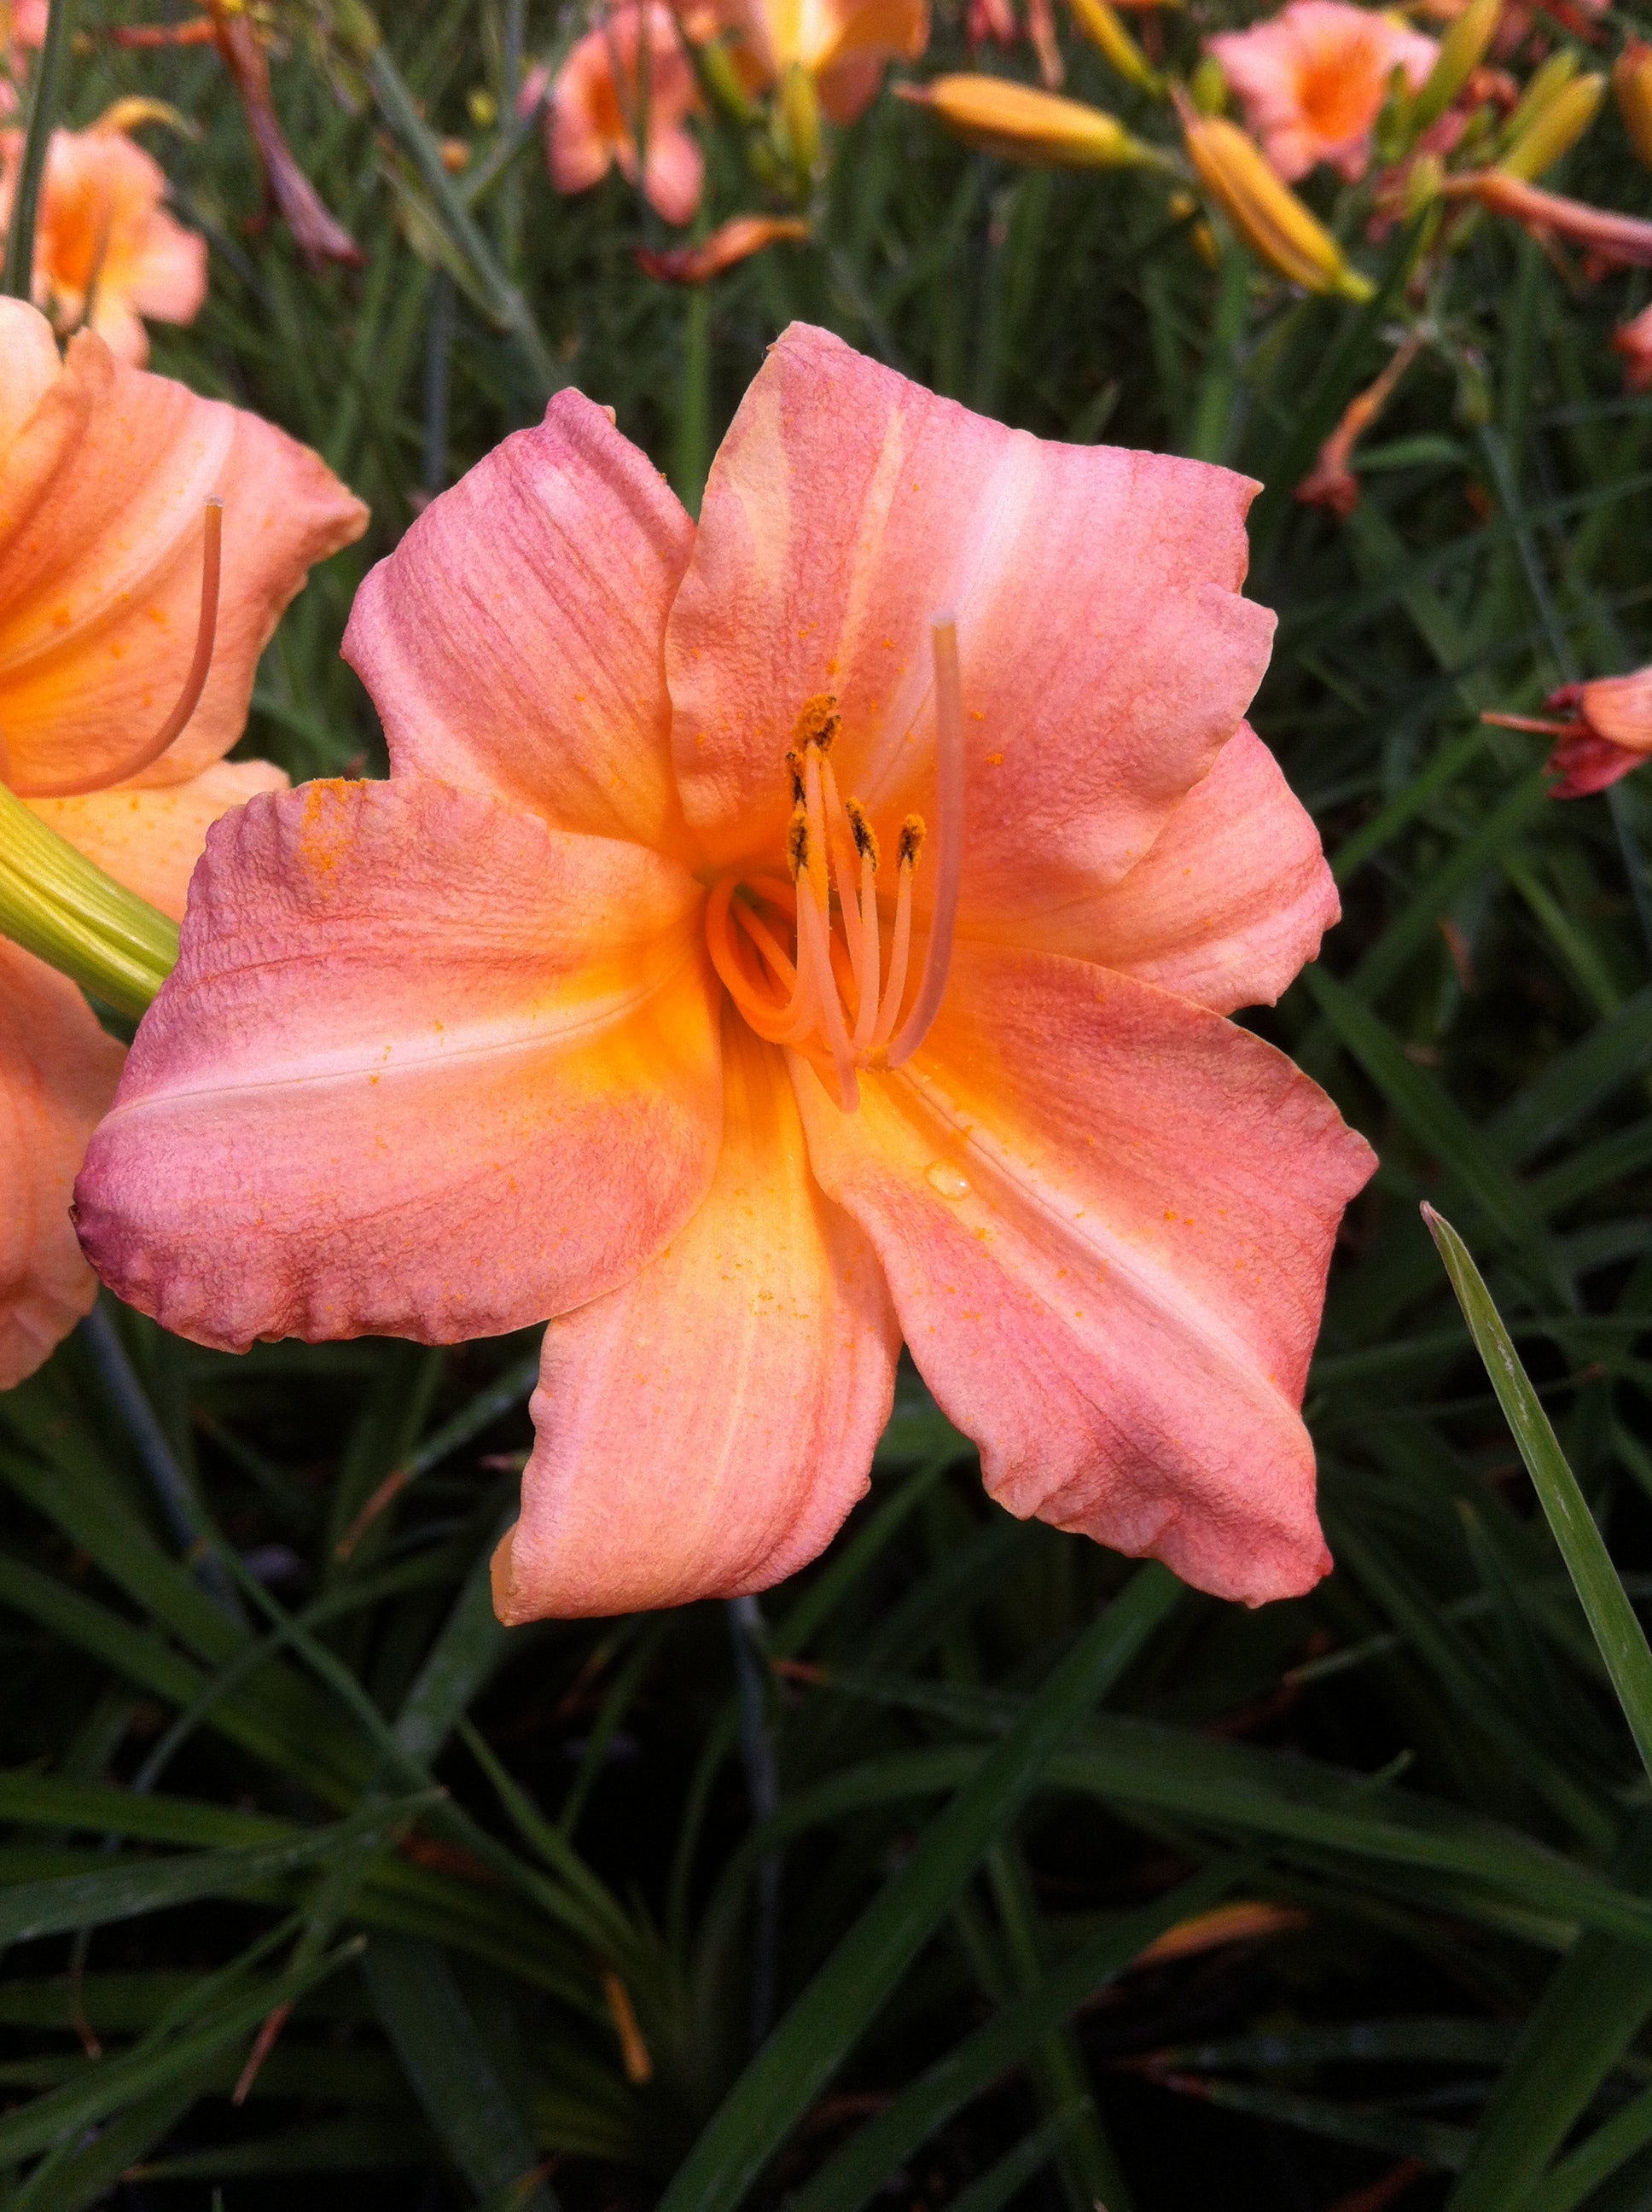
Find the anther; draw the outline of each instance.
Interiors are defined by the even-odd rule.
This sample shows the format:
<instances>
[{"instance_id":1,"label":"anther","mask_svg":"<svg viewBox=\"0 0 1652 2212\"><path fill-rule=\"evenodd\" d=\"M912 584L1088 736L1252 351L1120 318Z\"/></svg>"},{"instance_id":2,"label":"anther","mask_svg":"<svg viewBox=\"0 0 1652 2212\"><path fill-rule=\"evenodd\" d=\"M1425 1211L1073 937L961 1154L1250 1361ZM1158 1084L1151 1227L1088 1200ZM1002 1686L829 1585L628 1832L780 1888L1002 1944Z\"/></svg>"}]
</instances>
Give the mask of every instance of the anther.
<instances>
[{"instance_id":1,"label":"anther","mask_svg":"<svg viewBox=\"0 0 1652 2212\"><path fill-rule=\"evenodd\" d=\"M794 747L788 747L784 757L785 764L790 778L794 807L803 805L805 800L803 755Z\"/></svg>"},{"instance_id":2,"label":"anther","mask_svg":"<svg viewBox=\"0 0 1652 2212\"><path fill-rule=\"evenodd\" d=\"M864 860L869 860L875 874L879 866L879 848L874 830L859 802L849 797L843 803L857 854Z\"/></svg>"},{"instance_id":3,"label":"anther","mask_svg":"<svg viewBox=\"0 0 1652 2212\"><path fill-rule=\"evenodd\" d=\"M923 817L913 813L904 818L901 828L897 848L897 866L903 868L916 866L926 833Z\"/></svg>"},{"instance_id":4,"label":"anther","mask_svg":"<svg viewBox=\"0 0 1652 2212\"><path fill-rule=\"evenodd\" d=\"M794 884L808 868L810 861L810 830L806 807L800 794L794 805L787 831L787 863L792 879Z\"/></svg>"},{"instance_id":5,"label":"anther","mask_svg":"<svg viewBox=\"0 0 1652 2212\"><path fill-rule=\"evenodd\" d=\"M835 695L823 693L811 697L805 702L795 720L793 743L794 749L801 752L811 744L817 745L823 754L829 750L840 726L840 719Z\"/></svg>"}]
</instances>

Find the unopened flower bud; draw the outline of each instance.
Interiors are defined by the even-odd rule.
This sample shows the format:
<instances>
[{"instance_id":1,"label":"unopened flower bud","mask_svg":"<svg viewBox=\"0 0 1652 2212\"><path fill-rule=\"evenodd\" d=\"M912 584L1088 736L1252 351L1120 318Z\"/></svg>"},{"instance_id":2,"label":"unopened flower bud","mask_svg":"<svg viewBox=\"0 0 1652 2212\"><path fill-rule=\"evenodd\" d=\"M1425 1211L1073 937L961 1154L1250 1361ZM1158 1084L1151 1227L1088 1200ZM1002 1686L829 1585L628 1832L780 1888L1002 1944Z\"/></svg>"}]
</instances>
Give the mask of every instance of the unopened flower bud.
<instances>
[{"instance_id":1,"label":"unopened flower bud","mask_svg":"<svg viewBox=\"0 0 1652 2212\"><path fill-rule=\"evenodd\" d=\"M779 88L778 107L791 163L799 191L806 195L819 162L821 149L820 108L814 80L809 70L799 63L793 63L786 70Z\"/></svg>"},{"instance_id":2,"label":"unopened flower bud","mask_svg":"<svg viewBox=\"0 0 1652 2212\"><path fill-rule=\"evenodd\" d=\"M1606 78L1598 73L1576 76L1564 82L1534 109L1521 129L1513 129L1499 164L1506 172L1529 182L1534 179L1561 158L1582 137L1593 123L1606 92Z\"/></svg>"},{"instance_id":3,"label":"unopened flower bud","mask_svg":"<svg viewBox=\"0 0 1652 2212\"><path fill-rule=\"evenodd\" d=\"M1447 30L1433 67L1417 95L1411 114L1414 130L1420 131L1436 120L1449 107L1480 63L1497 28L1503 0L1472 0Z\"/></svg>"},{"instance_id":4,"label":"unopened flower bud","mask_svg":"<svg viewBox=\"0 0 1652 2212\"><path fill-rule=\"evenodd\" d=\"M699 81L710 103L730 121L740 128L747 126L757 120L757 111L739 76L729 48L720 38L714 38L705 43L691 47L692 56Z\"/></svg>"},{"instance_id":5,"label":"unopened flower bud","mask_svg":"<svg viewBox=\"0 0 1652 2212\"><path fill-rule=\"evenodd\" d=\"M941 76L925 87L896 87L899 95L931 109L952 133L969 144L1014 161L1048 166L1103 168L1163 164L1164 157L1137 138L1108 112L996 76L958 74Z\"/></svg>"},{"instance_id":6,"label":"unopened flower bud","mask_svg":"<svg viewBox=\"0 0 1652 2212\"><path fill-rule=\"evenodd\" d=\"M1202 114L1213 117L1222 115L1227 107L1228 88L1225 76L1214 55L1206 52L1201 58L1189 79L1188 89L1193 106Z\"/></svg>"},{"instance_id":7,"label":"unopened flower bud","mask_svg":"<svg viewBox=\"0 0 1652 2212\"><path fill-rule=\"evenodd\" d=\"M1074 18L1082 32L1097 47L1117 72L1142 88L1156 94L1163 90L1162 80L1108 0L1070 0Z\"/></svg>"},{"instance_id":8,"label":"unopened flower bud","mask_svg":"<svg viewBox=\"0 0 1652 2212\"><path fill-rule=\"evenodd\" d=\"M1633 38L1626 45L1613 70L1613 82L1621 118L1634 150L1643 162L1652 167L1652 46Z\"/></svg>"},{"instance_id":9,"label":"unopened flower bud","mask_svg":"<svg viewBox=\"0 0 1652 2212\"><path fill-rule=\"evenodd\" d=\"M1176 100L1189 157L1206 191L1253 252L1289 281L1315 293L1338 293L1359 301L1371 297L1372 285L1345 261L1334 239L1303 202L1278 177L1257 146L1239 127L1225 119L1201 117L1183 94Z\"/></svg>"}]
</instances>

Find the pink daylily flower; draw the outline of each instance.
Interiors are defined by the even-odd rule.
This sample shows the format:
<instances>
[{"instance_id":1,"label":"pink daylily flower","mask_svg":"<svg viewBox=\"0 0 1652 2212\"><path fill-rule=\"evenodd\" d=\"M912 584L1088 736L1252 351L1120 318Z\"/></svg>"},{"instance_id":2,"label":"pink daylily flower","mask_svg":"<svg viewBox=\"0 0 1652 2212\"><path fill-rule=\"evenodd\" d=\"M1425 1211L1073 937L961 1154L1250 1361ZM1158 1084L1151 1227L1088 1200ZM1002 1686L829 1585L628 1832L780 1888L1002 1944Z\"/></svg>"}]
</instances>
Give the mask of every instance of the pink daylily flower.
<instances>
[{"instance_id":1,"label":"pink daylily flower","mask_svg":"<svg viewBox=\"0 0 1652 2212\"><path fill-rule=\"evenodd\" d=\"M520 1517L495 1563L502 1617L604 1614L766 1588L817 1556L865 1492L903 1338L941 1407L981 1447L987 1486L1007 1508L1167 1562L1200 1588L1254 1602L1306 1589L1327 1569L1300 1403L1337 1222L1374 1160L1327 1097L1276 1050L1225 1017L1282 991L1339 913L1315 828L1242 716L1268 659L1274 617L1242 597L1249 482L1187 459L1040 442L935 396L798 325L771 349L714 460L698 527L600 408L570 391L432 505L359 593L344 647L380 708L393 763L388 783L325 783L257 799L215 830L193 883L179 967L144 1023L76 1189L83 1244L106 1282L173 1329L212 1345L384 1331L451 1341L550 1317Z\"/></svg>"},{"instance_id":2,"label":"pink daylily flower","mask_svg":"<svg viewBox=\"0 0 1652 2212\"><path fill-rule=\"evenodd\" d=\"M592 187L616 164L628 181L637 184L665 221L681 225L691 220L699 204L703 183L703 155L685 119L700 105L695 79L675 19L662 0L629 1L574 44L557 74L545 107L545 152L556 191L571 196ZM645 63L648 71L644 152L640 161L636 134ZM522 105L530 111L544 89L543 72L534 71L523 88Z\"/></svg>"},{"instance_id":3,"label":"pink daylily flower","mask_svg":"<svg viewBox=\"0 0 1652 2212\"><path fill-rule=\"evenodd\" d=\"M52 829L123 884L177 919L210 822L252 793L287 781L271 763L223 759L242 733L259 655L311 565L361 535L367 513L313 453L258 417L119 362L94 331L82 331L61 359L48 321L33 305L0 300L0 780ZM75 1240L68 1201L88 1138L112 1097L124 1054L68 979L16 945L0 939L0 1390L31 1374L92 1304L97 1286ZM225 531L212 663L187 718L163 751L147 750L190 686L202 588L203 501L216 493L224 501Z\"/></svg>"},{"instance_id":4,"label":"pink daylily flower","mask_svg":"<svg viewBox=\"0 0 1652 2212\"><path fill-rule=\"evenodd\" d=\"M1321 162L1330 162L1351 182L1363 176L1370 161L1372 129L1386 100L1394 72L1399 67L1413 91L1425 82L1437 53L1436 43L1394 15L1338 0L1291 0L1277 15L1246 31L1214 35L1208 42L1268 160L1282 179L1294 183Z\"/></svg>"}]
</instances>

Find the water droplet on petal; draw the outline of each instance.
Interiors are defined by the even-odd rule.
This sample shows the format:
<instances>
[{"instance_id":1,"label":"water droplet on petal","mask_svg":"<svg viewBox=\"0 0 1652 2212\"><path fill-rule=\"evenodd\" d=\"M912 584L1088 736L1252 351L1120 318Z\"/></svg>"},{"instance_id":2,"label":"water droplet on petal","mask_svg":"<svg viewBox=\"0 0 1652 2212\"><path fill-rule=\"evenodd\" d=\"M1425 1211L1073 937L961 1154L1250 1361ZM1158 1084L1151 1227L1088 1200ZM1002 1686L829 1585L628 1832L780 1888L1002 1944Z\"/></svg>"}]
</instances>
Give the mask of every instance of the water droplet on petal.
<instances>
[{"instance_id":1,"label":"water droplet on petal","mask_svg":"<svg viewBox=\"0 0 1652 2212\"><path fill-rule=\"evenodd\" d=\"M970 1191L970 1185L966 1176L950 1162L938 1160L931 1164L926 1170L927 1182L945 1199L954 1201L962 1200Z\"/></svg>"}]
</instances>

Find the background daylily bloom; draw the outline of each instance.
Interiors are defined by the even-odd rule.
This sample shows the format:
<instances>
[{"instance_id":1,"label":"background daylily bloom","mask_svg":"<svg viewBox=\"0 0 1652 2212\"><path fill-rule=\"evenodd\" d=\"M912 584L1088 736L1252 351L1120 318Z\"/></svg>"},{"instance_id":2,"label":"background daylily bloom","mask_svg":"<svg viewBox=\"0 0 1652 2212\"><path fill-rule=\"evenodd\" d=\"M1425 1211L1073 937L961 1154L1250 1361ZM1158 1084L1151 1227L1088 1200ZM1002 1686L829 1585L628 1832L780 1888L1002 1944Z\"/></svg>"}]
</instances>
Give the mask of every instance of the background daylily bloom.
<instances>
[{"instance_id":1,"label":"background daylily bloom","mask_svg":"<svg viewBox=\"0 0 1652 2212\"><path fill-rule=\"evenodd\" d=\"M214 829L192 886L179 965L146 1020L76 1188L83 1243L106 1281L173 1330L212 1344L386 1331L447 1341L550 1316L521 1518L495 1564L504 1617L613 1613L768 1586L817 1554L865 1489L903 1335L939 1404L981 1446L987 1484L1010 1510L1163 1559L1201 1588L1254 1601L1307 1589L1327 1567L1299 1404L1337 1221L1373 1160L1318 1088L1227 1014L1280 992L1339 911L1315 829L1242 715L1269 656L1273 617L1241 596L1249 482L1194 461L1043 443L941 399L798 325L771 349L713 465L699 528L599 407L568 391L431 506L359 593L345 646L384 717L392 777L265 795Z\"/></svg>"},{"instance_id":2,"label":"background daylily bloom","mask_svg":"<svg viewBox=\"0 0 1652 2212\"><path fill-rule=\"evenodd\" d=\"M545 108L546 154L552 179L559 191L571 195L592 188L616 164L629 182L641 183L646 196L665 220L679 224L689 222L698 206L703 181L703 155L685 119L700 105L696 82L675 19L662 0L646 0L646 6L621 5L573 46L557 75ZM645 150L640 165L636 135L642 63L648 68ZM528 111L538 101L544 82L538 70L524 83L522 102Z\"/></svg>"},{"instance_id":3,"label":"background daylily bloom","mask_svg":"<svg viewBox=\"0 0 1652 2212\"><path fill-rule=\"evenodd\" d=\"M724 0L718 11L759 82L777 84L792 67L802 68L814 82L822 108L833 121L843 125L853 121L873 100L890 63L919 58L928 44L930 27L928 0Z\"/></svg>"},{"instance_id":4,"label":"background daylily bloom","mask_svg":"<svg viewBox=\"0 0 1652 2212\"><path fill-rule=\"evenodd\" d=\"M36 233L33 291L37 305L48 310L60 330L70 331L87 321L122 359L141 367L148 359L149 340L143 317L183 325L192 321L207 295L206 240L182 227L165 210L166 174L150 155L118 128L103 127L79 132L55 131L49 147ZM21 162L21 134L9 134L0 174L0 232L5 228Z\"/></svg>"},{"instance_id":5,"label":"background daylily bloom","mask_svg":"<svg viewBox=\"0 0 1652 2212\"><path fill-rule=\"evenodd\" d=\"M1371 129L1386 100L1394 70L1400 68L1413 92L1427 79L1438 52L1435 40L1412 29L1398 17L1337 0L1290 0L1278 14L1246 31L1217 34L1208 41L1268 159L1282 179L1295 182L1320 162L1330 162L1350 181L1362 176L1370 161Z\"/></svg>"},{"instance_id":6,"label":"background daylily bloom","mask_svg":"<svg viewBox=\"0 0 1652 2212\"><path fill-rule=\"evenodd\" d=\"M50 825L123 884L176 918L209 823L227 808L286 781L270 763L222 761L243 727L258 656L311 564L361 534L367 513L313 454L260 419L118 362L98 336L77 336L62 363L48 323L32 306L0 301L0 778ZM112 1095L123 1056L72 984L16 946L0 942L0 1389L29 1373L92 1302L97 1286L76 1246L68 1212L71 1182L90 1131ZM165 720L185 686L197 637L204 500L221 494L227 512L216 653L197 711L169 750L131 777L122 766Z\"/></svg>"},{"instance_id":7,"label":"background daylily bloom","mask_svg":"<svg viewBox=\"0 0 1652 2212\"><path fill-rule=\"evenodd\" d=\"M1608 787L1652 757L1652 668L1643 668L1621 676L1564 685L1550 696L1545 718L1487 712L1480 719L1499 726L1554 736L1558 740L1546 765L1558 780L1550 788L1551 798L1579 799Z\"/></svg>"}]
</instances>

